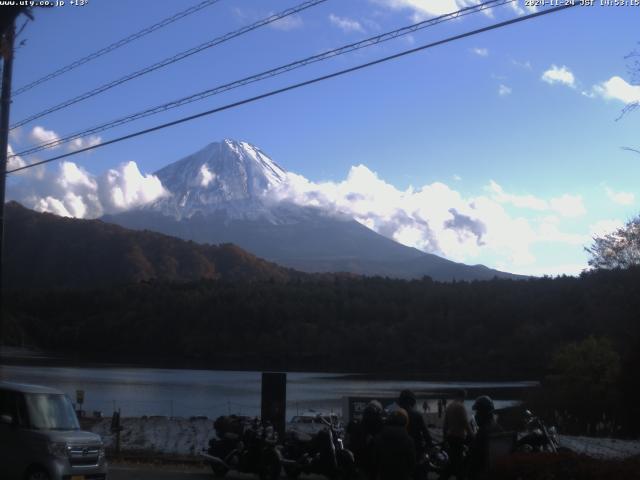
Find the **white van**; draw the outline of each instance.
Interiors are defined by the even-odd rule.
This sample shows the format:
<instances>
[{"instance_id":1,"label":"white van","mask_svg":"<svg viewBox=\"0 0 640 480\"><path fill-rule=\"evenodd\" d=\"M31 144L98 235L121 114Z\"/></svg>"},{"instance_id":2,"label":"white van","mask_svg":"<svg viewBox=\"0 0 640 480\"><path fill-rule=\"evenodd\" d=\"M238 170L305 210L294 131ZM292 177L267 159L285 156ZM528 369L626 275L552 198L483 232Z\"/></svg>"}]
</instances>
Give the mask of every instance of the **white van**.
<instances>
[{"instance_id":1,"label":"white van","mask_svg":"<svg viewBox=\"0 0 640 480\"><path fill-rule=\"evenodd\" d=\"M89 432L81 431L72 403L65 394L52 388L14 383L0 381L0 479L5 480L107 480L107 467L104 447L100 436Z\"/></svg>"}]
</instances>

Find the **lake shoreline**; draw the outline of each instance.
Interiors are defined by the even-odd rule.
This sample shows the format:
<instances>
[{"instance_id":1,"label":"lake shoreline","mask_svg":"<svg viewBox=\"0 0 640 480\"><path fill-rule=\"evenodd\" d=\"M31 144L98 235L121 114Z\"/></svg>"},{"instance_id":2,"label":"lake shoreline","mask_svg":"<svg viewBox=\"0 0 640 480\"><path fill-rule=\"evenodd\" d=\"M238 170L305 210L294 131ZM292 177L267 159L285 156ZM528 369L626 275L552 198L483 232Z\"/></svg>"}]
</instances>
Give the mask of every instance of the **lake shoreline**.
<instances>
[{"instance_id":1,"label":"lake shoreline","mask_svg":"<svg viewBox=\"0 0 640 480\"><path fill-rule=\"evenodd\" d=\"M236 372L249 372L272 371L291 373L317 373L321 379L323 375L332 376L339 375L345 380L400 381L455 382L503 382L520 384L524 387L534 388L539 386L539 381L520 375L499 376L442 372L429 372L385 371L380 372L360 371L329 371L325 369L304 367L283 369L275 368L262 368L265 364L243 365L235 365L231 362L214 363L197 361L183 358L161 358L133 356L122 358L116 362L102 356L88 357L76 357L65 353L44 351L31 348L13 347L0 347L0 373L2 366L51 366L75 368L95 368L99 369L122 368L217 371Z\"/></svg>"}]
</instances>

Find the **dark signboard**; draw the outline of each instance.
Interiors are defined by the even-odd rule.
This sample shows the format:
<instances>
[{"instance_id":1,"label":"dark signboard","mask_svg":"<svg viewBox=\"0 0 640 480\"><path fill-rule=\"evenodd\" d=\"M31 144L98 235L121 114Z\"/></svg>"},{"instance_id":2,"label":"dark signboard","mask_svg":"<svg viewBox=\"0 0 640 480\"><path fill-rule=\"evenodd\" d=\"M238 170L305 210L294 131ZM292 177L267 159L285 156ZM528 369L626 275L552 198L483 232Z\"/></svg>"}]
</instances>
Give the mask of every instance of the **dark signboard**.
<instances>
[{"instance_id":1,"label":"dark signboard","mask_svg":"<svg viewBox=\"0 0 640 480\"><path fill-rule=\"evenodd\" d=\"M363 412L367 405L373 400L379 401L384 409L386 409L392 405L396 401L396 397L363 397L360 396L356 397L343 397L343 422L347 423L352 420L360 420Z\"/></svg>"},{"instance_id":2,"label":"dark signboard","mask_svg":"<svg viewBox=\"0 0 640 480\"><path fill-rule=\"evenodd\" d=\"M263 421L270 421L282 439L283 438L285 429L286 393L286 373L282 373L262 372L262 379L261 416Z\"/></svg>"}]
</instances>

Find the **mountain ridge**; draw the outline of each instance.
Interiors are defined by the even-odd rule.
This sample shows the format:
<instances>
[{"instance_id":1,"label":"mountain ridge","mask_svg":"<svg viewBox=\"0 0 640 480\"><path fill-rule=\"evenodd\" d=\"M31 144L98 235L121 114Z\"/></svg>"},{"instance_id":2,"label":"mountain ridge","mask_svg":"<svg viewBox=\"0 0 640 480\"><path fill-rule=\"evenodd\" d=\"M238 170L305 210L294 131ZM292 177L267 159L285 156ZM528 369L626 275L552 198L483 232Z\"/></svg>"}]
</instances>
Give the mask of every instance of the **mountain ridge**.
<instances>
[{"instance_id":1,"label":"mountain ridge","mask_svg":"<svg viewBox=\"0 0 640 480\"><path fill-rule=\"evenodd\" d=\"M4 274L8 288L95 288L157 280L179 282L195 281L203 279L240 281L267 280L286 281L306 275L261 259L235 245L227 244L216 246L191 242L150 231L134 231L99 220L74 219L30 210L15 202L8 202L5 206L6 225Z\"/></svg>"},{"instance_id":2,"label":"mountain ridge","mask_svg":"<svg viewBox=\"0 0 640 480\"><path fill-rule=\"evenodd\" d=\"M155 173L170 194L141 208L102 217L104 221L118 224L133 230L150 230L201 243L232 243L260 257L284 266L308 272L348 272L357 274L410 279L428 276L440 281L463 280L486 280L494 277L519 279L527 277L499 271L480 265L471 266L455 262L403 245L368 228L349 216L327 211L319 207L303 206L290 202L278 202L271 194L287 182L287 172L260 149L246 142L226 139L220 142L213 142L198 151L162 168Z\"/></svg>"}]
</instances>

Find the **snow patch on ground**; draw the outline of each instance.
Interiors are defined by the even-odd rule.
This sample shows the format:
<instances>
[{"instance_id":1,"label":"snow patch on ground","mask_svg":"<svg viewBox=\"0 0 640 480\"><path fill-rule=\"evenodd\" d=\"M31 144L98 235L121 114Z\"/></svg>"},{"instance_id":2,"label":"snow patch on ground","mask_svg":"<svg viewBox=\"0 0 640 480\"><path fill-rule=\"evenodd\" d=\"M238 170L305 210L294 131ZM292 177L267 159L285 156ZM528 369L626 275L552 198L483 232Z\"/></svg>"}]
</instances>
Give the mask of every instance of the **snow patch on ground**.
<instances>
[{"instance_id":1,"label":"snow patch on ground","mask_svg":"<svg viewBox=\"0 0 640 480\"><path fill-rule=\"evenodd\" d=\"M131 451L147 451L157 453L183 455L197 455L201 453L203 448L207 448L209 439L214 436L213 421L209 419L199 419L156 417L142 418L122 418L121 423L122 429L121 436L121 448L122 452ZM91 431L100 435L108 448L115 448L116 436L110 432L111 419L106 417L92 427Z\"/></svg>"},{"instance_id":2,"label":"snow patch on ground","mask_svg":"<svg viewBox=\"0 0 640 480\"><path fill-rule=\"evenodd\" d=\"M131 451L145 451L165 454L188 455L199 455L208 445L208 440L215 436L213 425L213 420L198 418L142 417L138 418L123 418L121 422L123 429L121 433L121 448L122 452ZM587 455L595 458L610 459L622 459L634 456L640 455L640 440L623 440L615 439L560 435L560 444L578 453ZM115 435L110 432L111 418L104 418L91 427L91 431L100 435L108 448L115 448ZM440 429L435 427L432 431L435 440L439 440L441 433Z\"/></svg>"},{"instance_id":3,"label":"snow patch on ground","mask_svg":"<svg viewBox=\"0 0 640 480\"><path fill-rule=\"evenodd\" d=\"M610 459L622 459L634 456L640 455L640 440L623 440L608 438L603 438L560 435L559 439L561 446L569 448L577 453L584 454L595 458Z\"/></svg>"}]
</instances>

